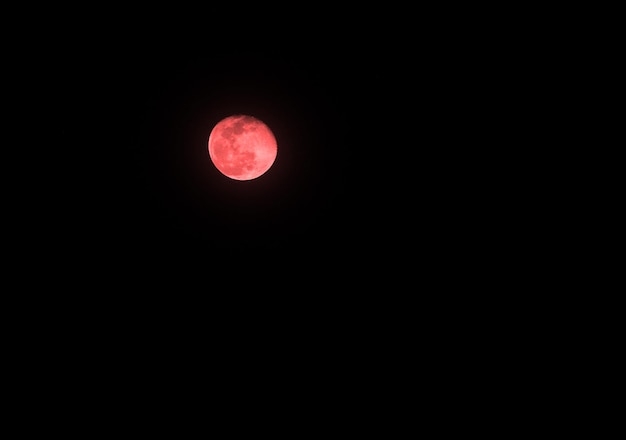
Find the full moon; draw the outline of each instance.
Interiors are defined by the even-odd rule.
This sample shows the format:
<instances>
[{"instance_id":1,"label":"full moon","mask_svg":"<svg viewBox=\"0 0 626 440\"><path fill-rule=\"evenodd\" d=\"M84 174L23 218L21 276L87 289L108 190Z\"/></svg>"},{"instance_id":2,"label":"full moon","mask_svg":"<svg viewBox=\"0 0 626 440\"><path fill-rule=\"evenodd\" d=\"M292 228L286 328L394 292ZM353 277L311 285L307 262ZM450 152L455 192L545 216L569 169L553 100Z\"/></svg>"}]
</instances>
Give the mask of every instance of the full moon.
<instances>
[{"instance_id":1,"label":"full moon","mask_svg":"<svg viewBox=\"0 0 626 440\"><path fill-rule=\"evenodd\" d=\"M235 115L224 118L216 124L209 135L208 144L208 150L211 161L221 173L230 178L237 180L252 180L266 173L274 163L277 155L277 143L274 135L267 125L255 117L247 115Z\"/></svg>"}]
</instances>

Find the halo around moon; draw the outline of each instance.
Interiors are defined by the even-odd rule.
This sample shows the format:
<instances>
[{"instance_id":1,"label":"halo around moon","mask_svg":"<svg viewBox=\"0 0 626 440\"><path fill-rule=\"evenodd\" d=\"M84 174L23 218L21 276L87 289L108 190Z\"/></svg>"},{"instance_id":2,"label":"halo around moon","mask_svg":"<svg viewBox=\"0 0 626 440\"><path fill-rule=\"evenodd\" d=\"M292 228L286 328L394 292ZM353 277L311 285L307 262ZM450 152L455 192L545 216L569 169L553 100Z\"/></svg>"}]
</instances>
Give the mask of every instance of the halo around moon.
<instances>
[{"instance_id":1,"label":"halo around moon","mask_svg":"<svg viewBox=\"0 0 626 440\"><path fill-rule=\"evenodd\" d=\"M210 159L218 170L227 177L237 180L251 180L259 177L267 172L274 164L277 154L277 142L275 136L266 124L253 116L245 115L234 115L225 118L218 122L210 133L208 141L208 148Z\"/></svg>"}]
</instances>

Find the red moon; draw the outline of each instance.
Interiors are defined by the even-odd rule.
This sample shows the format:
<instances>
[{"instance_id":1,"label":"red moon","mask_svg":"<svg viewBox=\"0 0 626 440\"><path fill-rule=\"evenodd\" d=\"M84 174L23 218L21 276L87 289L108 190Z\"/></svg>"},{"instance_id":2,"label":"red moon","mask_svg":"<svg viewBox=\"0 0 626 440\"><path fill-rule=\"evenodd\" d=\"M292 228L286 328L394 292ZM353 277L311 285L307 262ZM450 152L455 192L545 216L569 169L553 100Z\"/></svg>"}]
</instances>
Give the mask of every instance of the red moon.
<instances>
[{"instance_id":1,"label":"red moon","mask_svg":"<svg viewBox=\"0 0 626 440\"><path fill-rule=\"evenodd\" d=\"M267 172L273 164L277 155L277 143L274 135L267 125L255 117L247 115L233 115L226 118L217 123L210 133L208 141L208 149L210 158L218 170L227 177L237 180L249 180L257 178Z\"/></svg>"}]
</instances>

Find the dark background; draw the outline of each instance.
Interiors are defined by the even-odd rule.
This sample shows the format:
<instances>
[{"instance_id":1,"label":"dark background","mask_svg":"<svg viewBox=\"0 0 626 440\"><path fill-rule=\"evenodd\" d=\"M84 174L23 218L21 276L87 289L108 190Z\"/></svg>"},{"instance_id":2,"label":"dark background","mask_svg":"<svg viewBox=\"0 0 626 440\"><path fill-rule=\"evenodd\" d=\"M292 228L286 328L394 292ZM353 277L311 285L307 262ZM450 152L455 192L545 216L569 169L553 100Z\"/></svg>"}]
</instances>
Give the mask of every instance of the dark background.
<instances>
[{"instance_id":1,"label":"dark background","mask_svg":"<svg viewBox=\"0 0 626 440\"><path fill-rule=\"evenodd\" d=\"M48 75L41 75L48 89L45 107L54 147L49 149L50 157L64 161L57 178L63 185L51 209L59 233L52 240L73 251L81 269L89 261L106 261L106 270L94 262L94 270L108 279L133 279L141 272L141 284L171 273L174 279L190 279L233 286L249 283L255 287L315 285L327 290L340 281L349 291L380 273L419 271L419 265L442 256L440 248L450 245L448 228L466 185L468 152L458 142L469 116L461 95L469 74L458 75L466 60L455 57L456 44L448 45L446 32L437 35L409 23L386 31L366 22L348 27L342 19L308 27L270 17L266 23L252 14L232 28L160 17L156 21L118 18L60 28L51 42L41 41L47 51ZM269 124L280 145L277 160L267 175L249 182L236 182L222 176L211 163L207 151L208 133L219 120L234 113L252 114Z\"/></svg>"},{"instance_id":2,"label":"dark background","mask_svg":"<svg viewBox=\"0 0 626 440\"><path fill-rule=\"evenodd\" d=\"M433 389L433 408L445 407L449 395L482 396L482 378L493 377L519 361L505 352L525 326L506 332L528 299L509 294L529 282L523 272L535 263L516 253L534 221L515 201L518 193L511 180L528 153L524 124L535 115L518 106L534 73L523 63L514 40L505 37L513 16L504 12L495 22L478 10L378 8L340 11L318 4L271 10L238 4L228 7L124 9L52 7L27 14L24 26L7 40L18 61L7 66L17 79L5 82L18 98L14 113L26 120L18 136L26 160L9 188L18 204L4 215L15 220L5 231L15 245L9 252L12 298L25 307L5 307L16 322L9 336L24 354L23 369L37 387L64 386L49 395L68 395L67 383L75 383L86 399L105 394L116 408L148 400L165 408L187 401L194 418L217 387L227 388L220 408L237 408L239 396L257 396L250 405L266 408L266 396L276 396L289 407L304 396L334 407L339 418L360 410L355 400L378 412L381 401L393 417L403 418L412 407L399 403ZM226 178L212 165L207 150L208 133L219 120L236 112L254 115L268 124L278 140L278 157L270 171L254 181L240 182ZM7 160L4 165L9 172L16 162Z\"/></svg>"},{"instance_id":3,"label":"dark background","mask_svg":"<svg viewBox=\"0 0 626 440\"><path fill-rule=\"evenodd\" d=\"M471 11L423 10L417 15L371 10L356 16L311 11L307 21L299 13L290 18L264 9L245 12L210 9L206 11L103 11L69 19L44 21L30 51L23 51L25 79L37 96L29 103L42 134L41 153L32 163L35 200L29 207L41 258L70 268L69 278L88 288L110 285L120 289L226 290L291 292L311 289L349 296L368 288L392 294L448 283L462 283L484 259L497 260L502 230L510 214L506 205L512 189L503 183L516 167L515 146L521 133L509 129L515 118L507 106L526 87L512 76L525 66L509 57L516 49L514 41L502 37L507 20L491 27L466 18ZM211 129L220 119L235 113L251 114L268 123L278 140L278 158L269 172L254 181L240 182L223 177L210 161L206 144Z\"/></svg>"}]
</instances>

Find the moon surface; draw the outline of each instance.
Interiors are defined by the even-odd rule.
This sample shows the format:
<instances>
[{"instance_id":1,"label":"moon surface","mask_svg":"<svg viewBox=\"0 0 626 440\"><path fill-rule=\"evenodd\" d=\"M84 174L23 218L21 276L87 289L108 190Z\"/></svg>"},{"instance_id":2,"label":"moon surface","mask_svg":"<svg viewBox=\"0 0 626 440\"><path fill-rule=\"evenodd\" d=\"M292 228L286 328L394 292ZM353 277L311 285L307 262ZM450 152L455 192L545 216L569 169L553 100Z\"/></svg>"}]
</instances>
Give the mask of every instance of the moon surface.
<instances>
[{"instance_id":1,"label":"moon surface","mask_svg":"<svg viewBox=\"0 0 626 440\"><path fill-rule=\"evenodd\" d=\"M265 123L255 117L247 115L234 115L225 118L216 124L209 135L208 148L210 159L219 171L227 177L237 180L252 180L266 173L274 163L277 155L277 142L273 133Z\"/></svg>"}]
</instances>

